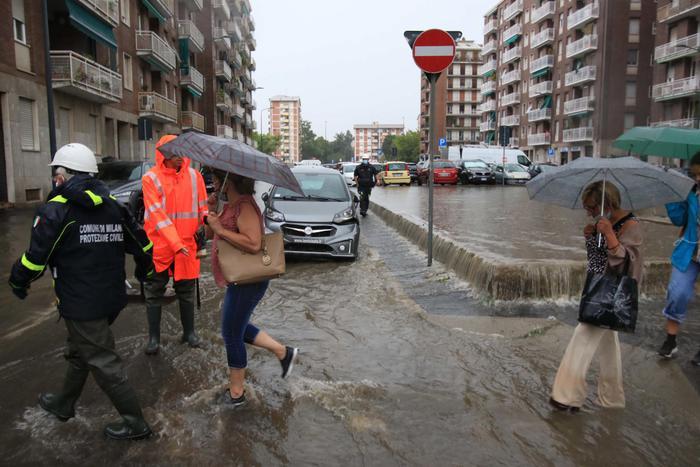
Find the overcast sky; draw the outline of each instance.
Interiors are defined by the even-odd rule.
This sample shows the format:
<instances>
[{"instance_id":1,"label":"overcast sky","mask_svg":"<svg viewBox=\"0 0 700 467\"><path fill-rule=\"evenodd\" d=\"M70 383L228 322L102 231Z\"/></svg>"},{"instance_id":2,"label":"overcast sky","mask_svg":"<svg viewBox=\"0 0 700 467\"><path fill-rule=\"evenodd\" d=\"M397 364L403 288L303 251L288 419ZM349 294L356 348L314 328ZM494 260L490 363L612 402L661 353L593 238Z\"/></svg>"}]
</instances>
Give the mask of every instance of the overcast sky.
<instances>
[{"instance_id":1,"label":"overcast sky","mask_svg":"<svg viewBox=\"0 0 700 467\"><path fill-rule=\"evenodd\" d=\"M263 109L263 131L268 132L267 117L270 97L281 94L301 97L302 118L311 121L314 131L319 135L324 136L324 122L327 122L327 138L332 139L335 133L352 129L353 124L377 121L384 123L405 123L407 129L416 129L419 110L420 74L412 59L411 52L403 36L403 31L436 28L462 31L465 38L483 42L483 14L496 4L495 0L251 0L252 12L256 25L257 50L252 53L258 65L254 77L260 89L254 95L258 105L254 116L259 121Z\"/></svg>"}]
</instances>

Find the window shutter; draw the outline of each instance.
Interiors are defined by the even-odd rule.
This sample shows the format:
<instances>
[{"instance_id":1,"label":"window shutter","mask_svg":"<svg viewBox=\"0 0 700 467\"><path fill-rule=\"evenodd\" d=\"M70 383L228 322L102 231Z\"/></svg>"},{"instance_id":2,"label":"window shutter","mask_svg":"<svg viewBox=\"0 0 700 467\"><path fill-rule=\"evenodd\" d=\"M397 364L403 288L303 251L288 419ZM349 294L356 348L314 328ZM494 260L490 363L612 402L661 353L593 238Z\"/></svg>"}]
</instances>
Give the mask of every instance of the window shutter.
<instances>
[{"instance_id":1,"label":"window shutter","mask_svg":"<svg viewBox=\"0 0 700 467\"><path fill-rule=\"evenodd\" d=\"M21 126L20 124L21 146L22 149L35 150L34 130L33 101L28 99L20 98L19 101L20 118Z\"/></svg>"}]
</instances>

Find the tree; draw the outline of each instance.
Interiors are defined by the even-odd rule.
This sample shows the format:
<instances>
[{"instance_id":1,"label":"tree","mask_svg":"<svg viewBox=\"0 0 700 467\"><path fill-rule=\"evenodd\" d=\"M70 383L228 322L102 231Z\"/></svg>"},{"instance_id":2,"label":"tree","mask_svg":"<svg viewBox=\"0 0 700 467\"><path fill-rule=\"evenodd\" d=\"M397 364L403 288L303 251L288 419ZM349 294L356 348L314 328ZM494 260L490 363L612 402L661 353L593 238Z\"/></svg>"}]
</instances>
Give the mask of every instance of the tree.
<instances>
[{"instance_id":1,"label":"tree","mask_svg":"<svg viewBox=\"0 0 700 467\"><path fill-rule=\"evenodd\" d=\"M311 127L311 122L302 119L301 124L301 154L302 158L309 158L314 156L318 149L315 146L316 135L313 131Z\"/></svg>"},{"instance_id":2,"label":"tree","mask_svg":"<svg viewBox=\"0 0 700 467\"><path fill-rule=\"evenodd\" d=\"M354 153L352 145L354 138L349 130L343 133L337 133L334 139L330 144L329 152L327 155L328 162L333 161L341 161L339 160L347 161L352 160Z\"/></svg>"},{"instance_id":3,"label":"tree","mask_svg":"<svg viewBox=\"0 0 700 467\"><path fill-rule=\"evenodd\" d=\"M281 143L281 139L279 135L266 134L262 134L253 132L253 140L258 144L258 148L261 152L272 155L279 147Z\"/></svg>"},{"instance_id":4,"label":"tree","mask_svg":"<svg viewBox=\"0 0 700 467\"><path fill-rule=\"evenodd\" d=\"M396 146L396 140L400 135L389 135L384 138L382 145L382 150L385 160L392 160L396 157L392 153L392 148Z\"/></svg>"},{"instance_id":5,"label":"tree","mask_svg":"<svg viewBox=\"0 0 700 467\"><path fill-rule=\"evenodd\" d=\"M410 131L395 138L395 143L394 143L397 148L397 159L402 161L411 162L417 162L420 151L420 137L418 131Z\"/></svg>"}]
</instances>

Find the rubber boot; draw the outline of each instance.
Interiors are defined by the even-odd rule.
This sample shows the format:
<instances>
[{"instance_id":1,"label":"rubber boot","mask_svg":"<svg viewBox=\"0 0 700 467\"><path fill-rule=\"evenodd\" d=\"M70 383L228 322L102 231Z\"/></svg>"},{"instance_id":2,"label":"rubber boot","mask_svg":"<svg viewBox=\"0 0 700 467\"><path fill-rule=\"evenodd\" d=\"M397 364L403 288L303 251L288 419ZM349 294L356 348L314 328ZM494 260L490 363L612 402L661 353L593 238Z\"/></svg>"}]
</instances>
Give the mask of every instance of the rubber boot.
<instances>
[{"instance_id":1,"label":"rubber boot","mask_svg":"<svg viewBox=\"0 0 700 467\"><path fill-rule=\"evenodd\" d=\"M64 381L62 390L59 394L48 393L44 393L39 396L39 404L43 409L57 417L60 421L64 422L75 416L75 405L82 392L85 383L89 373L88 369L81 369L69 364Z\"/></svg>"},{"instance_id":2,"label":"rubber boot","mask_svg":"<svg viewBox=\"0 0 700 467\"><path fill-rule=\"evenodd\" d=\"M149 332L149 339L144 353L148 355L153 355L157 354L159 350L160 338L161 307L147 307L147 317Z\"/></svg>"},{"instance_id":3,"label":"rubber boot","mask_svg":"<svg viewBox=\"0 0 700 467\"><path fill-rule=\"evenodd\" d=\"M183 329L182 342L187 342L190 347L195 348L199 347L201 342L195 331L195 306L191 303L184 303L180 302L180 316Z\"/></svg>"},{"instance_id":4,"label":"rubber boot","mask_svg":"<svg viewBox=\"0 0 700 467\"><path fill-rule=\"evenodd\" d=\"M113 423L108 424L104 430L104 434L111 439L122 440L128 439L133 440L142 439L150 436L152 432L149 426L144 419L139 402L134 391L127 383L124 383L107 391L109 397L115 407L122 417L122 419Z\"/></svg>"}]
</instances>

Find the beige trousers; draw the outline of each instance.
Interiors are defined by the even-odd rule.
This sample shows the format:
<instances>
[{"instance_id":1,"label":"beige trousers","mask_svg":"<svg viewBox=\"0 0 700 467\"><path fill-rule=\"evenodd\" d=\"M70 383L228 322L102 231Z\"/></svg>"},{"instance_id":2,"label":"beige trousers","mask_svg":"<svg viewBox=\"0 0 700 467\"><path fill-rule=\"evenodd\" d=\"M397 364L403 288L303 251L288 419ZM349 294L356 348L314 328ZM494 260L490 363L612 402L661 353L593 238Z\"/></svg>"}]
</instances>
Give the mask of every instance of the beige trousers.
<instances>
[{"instance_id":1,"label":"beige trousers","mask_svg":"<svg viewBox=\"0 0 700 467\"><path fill-rule=\"evenodd\" d=\"M557 402L574 407L580 407L584 404L587 394L586 376L591 362L597 351L599 355L600 371L598 383L598 401L601 406L612 408L625 408L625 399L622 378L622 371L620 347L617 332L582 323L578 323L559 367L554 383L551 396Z\"/></svg>"}]
</instances>

